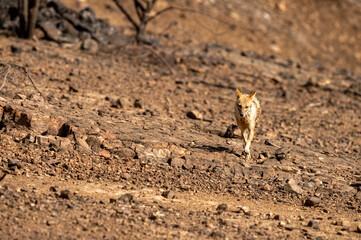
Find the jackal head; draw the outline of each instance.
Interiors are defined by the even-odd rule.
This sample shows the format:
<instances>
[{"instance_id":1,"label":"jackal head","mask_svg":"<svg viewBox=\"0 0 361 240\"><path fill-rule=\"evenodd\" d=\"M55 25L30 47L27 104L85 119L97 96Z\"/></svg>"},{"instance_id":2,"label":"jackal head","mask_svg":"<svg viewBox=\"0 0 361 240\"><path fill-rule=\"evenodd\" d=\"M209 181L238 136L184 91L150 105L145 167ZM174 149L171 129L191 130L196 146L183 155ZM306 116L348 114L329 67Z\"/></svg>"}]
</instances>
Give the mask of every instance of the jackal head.
<instances>
[{"instance_id":1,"label":"jackal head","mask_svg":"<svg viewBox=\"0 0 361 240\"><path fill-rule=\"evenodd\" d=\"M236 107L238 110L240 117L246 117L250 111L252 106L253 99L256 93L256 91L251 93L252 94L246 95L242 94L237 88L237 94L238 94L236 102Z\"/></svg>"}]
</instances>

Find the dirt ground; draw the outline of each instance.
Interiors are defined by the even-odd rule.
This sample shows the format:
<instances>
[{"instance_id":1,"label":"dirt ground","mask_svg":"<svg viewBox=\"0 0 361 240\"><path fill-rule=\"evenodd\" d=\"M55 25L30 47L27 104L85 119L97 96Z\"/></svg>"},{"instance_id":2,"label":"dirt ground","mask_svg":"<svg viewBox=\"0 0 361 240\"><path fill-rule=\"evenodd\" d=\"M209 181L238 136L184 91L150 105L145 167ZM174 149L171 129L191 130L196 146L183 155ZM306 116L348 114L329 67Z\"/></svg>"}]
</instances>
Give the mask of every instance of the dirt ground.
<instances>
[{"instance_id":1,"label":"dirt ground","mask_svg":"<svg viewBox=\"0 0 361 240\"><path fill-rule=\"evenodd\" d=\"M45 40L23 40L4 34L0 35L0 62L25 66L44 96L40 95L20 71L11 68L0 96L0 229L1 239L361 239L361 233L361 2L356 0L341 1L274 1L270 0L244 1L229 0L159 1L157 9L172 5L194 10L167 12L148 26L149 35L158 40L158 45L150 47L121 42L117 44L102 47L98 52L92 53L79 49L79 45L60 44ZM225 137L226 129L235 123L234 115L235 87L246 93L256 90L263 110L251 148L253 158L247 161L242 151L244 147L237 130L234 136ZM133 30L111 1L87 0L99 18L106 18L124 34L131 37ZM68 7L81 9L75 1L65 0ZM1 67L2 83L7 67Z\"/></svg>"}]
</instances>

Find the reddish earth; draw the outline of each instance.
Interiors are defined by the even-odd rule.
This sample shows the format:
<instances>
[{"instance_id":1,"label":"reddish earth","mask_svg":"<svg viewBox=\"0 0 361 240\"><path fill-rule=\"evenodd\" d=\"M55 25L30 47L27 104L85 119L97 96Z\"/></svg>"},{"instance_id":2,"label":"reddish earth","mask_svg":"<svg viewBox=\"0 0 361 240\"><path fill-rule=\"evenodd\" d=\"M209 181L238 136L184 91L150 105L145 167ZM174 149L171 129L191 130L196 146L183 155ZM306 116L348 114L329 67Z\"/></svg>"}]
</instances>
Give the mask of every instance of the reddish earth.
<instances>
[{"instance_id":1,"label":"reddish earth","mask_svg":"<svg viewBox=\"0 0 361 240\"><path fill-rule=\"evenodd\" d=\"M160 44L152 48L123 42L103 47L94 54L79 49L79 45L61 44L45 40L26 40L0 35L0 62L25 66L44 96L38 93L20 71L11 68L7 76L7 82L0 95L0 232L3 239L318 239L361 239L361 166L360 162L361 142L361 1L226 1L175 1L159 1L158 9L170 4L197 11L168 12L150 25L148 31ZM233 137L224 137L227 127L235 123L233 108L237 87L245 92L256 90L263 110L251 148L253 159L245 160L243 144L237 131ZM131 27L110 1L88 0L98 17L106 17L126 35L133 34ZM72 8L78 7L72 1L62 1ZM4 80L7 67L3 66L0 73Z\"/></svg>"}]
</instances>

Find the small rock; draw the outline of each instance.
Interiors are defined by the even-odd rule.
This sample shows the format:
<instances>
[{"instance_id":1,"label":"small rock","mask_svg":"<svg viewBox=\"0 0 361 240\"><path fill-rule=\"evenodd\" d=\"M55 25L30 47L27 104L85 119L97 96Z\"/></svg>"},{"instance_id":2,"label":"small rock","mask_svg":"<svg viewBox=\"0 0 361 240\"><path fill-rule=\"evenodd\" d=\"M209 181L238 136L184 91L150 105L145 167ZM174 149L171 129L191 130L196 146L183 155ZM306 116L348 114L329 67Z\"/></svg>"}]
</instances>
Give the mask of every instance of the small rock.
<instances>
[{"instance_id":1,"label":"small rock","mask_svg":"<svg viewBox=\"0 0 361 240\"><path fill-rule=\"evenodd\" d=\"M154 214L152 212L149 216L149 219L152 220L156 220L157 218L158 217Z\"/></svg>"},{"instance_id":2,"label":"small rock","mask_svg":"<svg viewBox=\"0 0 361 240\"><path fill-rule=\"evenodd\" d=\"M284 190L292 193L301 194L303 193L303 191L301 187L297 185L296 181L292 178L287 181L287 182L284 186Z\"/></svg>"},{"instance_id":3,"label":"small rock","mask_svg":"<svg viewBox=\"0 0 361 240\"><path fill-rule=\"evenodd\" d=\"M58 186L52 186L48 189L52 192L58 192L59 189Z\"/></svg>"},{"instance_id":4,"label":"small rock","mask_svg":"<svg viewBox=\"0 0 361 240\"><path fill-rule=\"evenodd\" d=\"M170 199L174 199L176 196L174 192L175 191L170 190L168 191L164 191L162 194L163 197Z\"/></svg>"},{"instance_id":5,"label":"small rock","mask_svg":"<svg viewBox=\"0 0 361 240\"><path fill-rule=\"evenodd\" d=\"M277 149L275 153L276 159L280 161L280 160L287 159L290 151L289 149L283 147L278 149Z\"/></svg>"},{"instance_id":6,"label":"small rock","mask_svg":"<svg viewBox=\"0 0 361 240\"><path fill-rule=\"evenodd\" d=\"M356 229L358 233L361 233L361 224L358 224L357 227L357 229Z\"/></svg>"},{"instance_id":7,"label":"small rock","mask_svg":"<svg viewBox=\"0 0 361 240\"><path fill-rule=\"evenodd\" d=\"M225 138L230 138L234 137L234 133L237 128L238 128L237 125L233 124L229 126L226 131L224 135Z\"/></svg>"},{"instance_id":8,"label":"small rock","mask_svg":"<svg viewBox=\"0 0 361 240\"><path fill-rule=\"evenodd\" d=\"M143 108L142 103L140 99L136 99L134 103L134 107L137 108L142 108L142 106Z\"/></svg>"},{"instance_id":9,"label":"small rock","mask_svg":"<svg viewBox=\"0 0 361 240\"><path fill-rule=\"evenodd\" d=\"M319 205L320 201L321 200L317 197L310 197L306 199L304 203L305 206L315 206Z\"/></svg>"},{"instance_id":10,"label":"small rock","mask_svg":"<svg viewBox=\"0 0 361 240\"><path fill-rule=\"evenodd\" d=\"M350 226L350 222L347 220L342 219L337 221L333 224L338 226L349 227Z\"/></svg>"},{"instance_id":11,"label":"small rock","mask_svg":"<svg viewBox=\"0 0 361 240\"><path fill-rule=\"evenodd\" d=\"M136 155L136 154L132 149L128 148L122 148L114 152L112 152L120 157L118 158L125 159L133 159Z\"/></svg>"},{"instance_id":12,"label":"small rock","mask_svg":"<svg viewBox=\"0 0 361 240\"><path fill-rule=\"evenodd\" d=\"M111 102L111 107L116 108L122 109L128 106L129 105L130 105L127 99L123 98L120 98L116 100Z\"/></svg>"},{"instance_id":13,"label":"small rock","mask_svg":"<svg viewBox=\"0 0 361 240\"><path fill-rule=\"evenodd\" d=\"M54 225L58 223L54 220L47 220L46 223L48 226Z\"/></svg>"},{"instance_id":14,"label":"small rock","mask_svg":"<svg viewBox=\"0 0 361 240\"><path fill-rule=\"evenodd\" d=\"M218 212L222 212L227 211L228 208L227 204L222 204L218 205L216 209Z\"/></svg>"},{"instance_id":15,"label":"small rock","mask_svg":"<svg viewBox=\"0 0 361 240\"><path fill-rule=\"evenodd\" d=\"M203 118L203 115L197 110L191 110L193 111L188 111L186 114L187 117L193 119L197 119L199 120Z\"/></svg>"},{"instance_id":16,"label":"small rock","mask_svg":"<svg viewBox=\"0 0 361 240\"><path fill-rule=\"evenodd\" d=\"M111 198L109 200L110 203L116 203L117 201L117 199Z\"/></svg>"},{"instance_id":17,"label":"small rock","mask_svg":"<svg viewBox=\"0 0 361 240\"><path fill-rule=\"evenodd\" d=\"M120 196L118 200L124 203L125 204L130 204L134 202L134 198L132 194L126 193L128 194L125 194L121 196Z\"/></svg>"},{"instance_id":18,"label":"small rock","mask_svg":"<svg viewBox=\"0 0 361 240\"><path fill-rule=\"evenodd\" d=\"M91 53L95 53L99 50L99 46L98 43L94 40L89 38L84 40L82 45L82 49L90 52Z\"/></svg>"},{"instance_id":19,"label":"small rock","mask_svg":"<svg viewBox=\"0 0 361 240\"><path fill-rule=\"evenodd\" d=\"M22 47L13 45L11 45L10 48L11 48L11 52L14 53L19 53L23 52L23 51Z\"/></svg>"},{"instance_id":20,"label":"small rock","mask_svg":"<svg viewBox=\"0 0 361 240\"><path fill-rule=\"evenodd\" d=\"M99 151L98 155L99 153L99 156L102 156L106 158L110 158L111 156L109 152L105 150L101 150L103 151Z\"/></svg>"},{"instance_id":21,"label":"small rock","mask_svg":"<svg viewBox=\"0 0 361 240\"><path fill-rule=\"evenodd\" d=\"M313 220L311 220L309 221L307 226L311 227L315 229L319 229L320 227L319 221Z\"/></svg>"},{"instance_id":22,"label":"small rock","mask_svg":"<svg viewBox=\"0 0 361 240\"><path fill-rule=\"evenodd\" d=\"M14 97L14 99L18 99L25 100L27 98L26 95L20 94L16 94Z\"/></svg>"},{"instance_id":23,"label":"small rock","mask_svg":"<svg viewBox=\"0 0 361 240\"><path fill-rule=\"evenodd\" d=\"M241 210L244 214L248 214L250 211L249 207L245 206L241 206L240 208L240 212Z\"/></svg>"},{"instance_id":24,"label":"small rock","mask_svg":"<svg viewBox=\"0 0 361 240\"><path fill-rule=\"evenodd\" d=\"M353 187L361 187L361 181L354 181L356 182L352 182L351 185Z\"/></svg>"},{"instance_id":25,"label":"small rock","mask_svg":"<svg viewBox=\"0 0 361 240\"><path fill-rule=\"evenodd\" d=\"M171 159L170 160L169 164L173 167L180 168L184 165L185 161L185 159L177 157Z\"/></svg>"},{"instance_id":26,"label":"small rock","mask_svg":"<svg viewBox=\"0 0 361 240\"><path fill-rule=\"evenodd\" d=\"M14 159L10 159L8 163L8 166L10 170L14 170L15 168L15 167L19 169L23 168L23 166L24 166L22 162L19 161Z\"/></svg>"},{"instance_id":27,"label":"small rock","mask_svg":"<svg viewBox=\"0 0 361 240\"><path fill-rule=\"evenodd\" d=\"M227 237L225 233L217 231L215 231L211 233L210 236L210 237L215 238L225 238L226 240Z\"/></svg>"},{"instance_id":28,"label":"small rock","mask_svg":"<svg viewBox=\"0 0 361 240\"><path fill-rule=\"evenodd\" d=\"M287 224L283 226L285 227L284 228L289 231L291 231L295 229L296 229L296 227L292 225Z\"/></svg>"},{"instance_id":29,"label":"small rock","mask_svg":"<svg viewBox=\"0 0 361 240\"><path fill-rule=\"evenodd\" d=\"M127 173L122 173L120 177L126 180L131 178L131 174Z\"/></svg>"},{"instance_id":30,"label":"small rock","mask_svg":"<svg viewBox=\"0 0 361 240\"><path fill-rule=\"evenodd\" d=\"M60 197L60 198L67 199L71 199L72 197L72 195L70 191L68 190L63 190L62 192L61 190Z\"/></svg>"}]
</instances>

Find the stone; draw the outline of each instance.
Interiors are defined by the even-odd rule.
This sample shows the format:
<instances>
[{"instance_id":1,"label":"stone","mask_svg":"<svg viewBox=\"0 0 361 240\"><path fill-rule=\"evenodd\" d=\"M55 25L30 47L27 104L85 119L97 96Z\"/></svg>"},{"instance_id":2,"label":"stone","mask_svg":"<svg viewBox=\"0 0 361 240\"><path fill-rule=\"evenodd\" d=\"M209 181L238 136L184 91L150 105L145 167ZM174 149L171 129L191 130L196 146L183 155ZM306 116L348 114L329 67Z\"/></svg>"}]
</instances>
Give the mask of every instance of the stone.
<instances>
[{"instance_id":1,"label":"stone","mask_svg":"<svg viewBox=\"0 0 361 240\"><path fill-rule=\"evenodd\" d=\"M90 38L86 39L85 39L82 44L82 49L87 51L91 53L95 53L98 52L99 48L99 44L94 40Z\"/></svg>"},{"instance_id":2,"label":"stone","mask_svg":"<svg viewBox=\"0 0 361 240\"><path fill-rule=\"evenodd\" d=\"M357 229L356 229L358 233L361 233L361 224L358 224L357 227Z\"/></svg>"},{"instance_id":3,"label":"stone","mask_svg":"<svg viewBox=\"0 0 361 240\"><path fill-rule=\"evenodd\" d=\"M23 52L23 48L19 46L11 45L10 48L12 53L19 53Z\"/></svg>"},{"instance_id":4,"label":"stone","mask_svg":"<svg viewBox=\"0 0 361 240\"><path fill-rule=\"evenodd\" d=\"M59 198L68 199L70 200L72 197L72 195L70 191L68 190L65 190L61 191L59 196L61 197Z\"/></svg>"},{"instance_id":5,"label":"stone","mask_svg":"<svg viewBox=\"0 0 361 240\"><path fill-rule=\"evenodd\" d=\"M310 197L306 199L304 203L305 206L315 206L319 205L320 201L320 198L316 197Z\"/></svg>"},{"instance_id":6,"label":"stone","mask_svg":"<svg viewBox=\"0 0 361 240\"><path fill-rule=\"evenodd\" d=\"M161 195L165 198L170 199L174 199L176 196L174 191L170 190L168 191L164 191Z\"/></svg>"},{"instance_id":7,"label":"stone","mask_svg":"<svg viewBox=\"0 0 361 240\"><path fill-rule=\"evenodd\" d=\"M16 170L14 169L15 167L19 169L23 168L24 164L20 161L14 159L10 159L8 162L8 166L10 170Z\"/></svg>"},{"instance_id":8,"label":"stone","mask_svg":"<svg viewBox=\"0 0 361 240\"><path fill-rule=\"evenodd\" d=\"M20 94L16 94L14 97L14 99L18 99L25 100L27 98L26 95Z\"/></svg>"},{"instance_id":9,"label":"stone","mask_svg":"<svg viewBox=\"0 0 361 240\"><path fill-rule=\"evenodd\" d=\"M72 129L71 125L67 123L63 123L59 129L58 127L57 136L64 137L68 137L71 133L72 135Z\"/></svg>"},{"instance_id":10,"label":"stone","mask_svg":"<svg viewBox=\"0 0 361 240\"><path fill-rule=\"evenodd\" d=\"M230 138L234 137L234 133L238 127L236 126L238 125L233 124L229 126L228 127L224 135L225 138Z\"/></svg>"},{"instance_id":11,"label":"stone","mask_svg":"<svg viewBox=\"0 0 361 240\"><path fill-rule=\"evenodd\" d=\"M181 168L184 164L185 163L185 159L177 157L170 159L169 163L172 167Z\"/></svg>"},{"instance_id":12,"label":"stone","mask_svg":"<svg viewBox=\"0 0 361 240\"><path fill-rule=\"evenodd\" d=\"M222 212L227 211L228 207L228 205L226 204L221 204L219 205L218 205L216 209L218 212Z\"/></svg>"},{"instance_id":13,"label":"stone","mask_svg":"<svg viewBox=\"0 0 361 240\"><path fill-rule=\"evenodd\" d=\"M126 99L122 98L119 98L119 99L111 101L111 107L115 108L122 109L128 106L129 104L129 103Z\"/></svg>"},{"instance_id":14,"label":"stone","mask_svg":"<svg viewBox=\"0 0 361 240\"><path fill-rule=\"evenodd\" d=\"M240 206L240 211L244 213L244 214L248 214L250 211L249 207L245 206Z\"/></svg>"},{"instance_id":15,"label":"stone","mask_svg":"<svg viewBox=\"0 0 361 240\"><path fill-rule=\"evenodd\" d=\"M99 154L98 152L99 156L101 156L106 158L110 158L111 156L109 152L105 150L101 150L100 152L99 150Z\"/></svg>"},{"instance_id":16,"label":"stone","mask_svg":"<svg viewBox=\"0 0 361 240\"><path fill-rule=\"evenodd\" d=\"M132 194L126 193L128 194L125 194L119 197L118 200L124 204L130 204L134 202L134 198Z\"/></svg>"},{"instance_id":17,"label":"stone","mask_svg":"<svg viewBox=\"0 0 361 240\"><path fill-rule=\"evenodd\" d=\"M319 229L320 227L319 221L315 220L311 220L309 221L307 226L311 227L315 229Z\"/></svg>"},{"instance_id":18,"label":"stone","mask_svg":"<svg viewBox=\"0 0 361 240\"><path fill-rule=\"evenodd\" d=\"M52 186L48 189L52 192L58 192L59 189L58 186Z\"/></svg>"},{"instance_id":19,"label":"stone","mask_svg":"<svg viewBox=\"0 0 361 240\"><path fill-rule=\"evenodd\" d=\"M113 152L112 150L112 153L118 155L119 158L124 159L133 159L136 155L136 154L132 149L128 148L122 148L118 150Z\"/></svg>"},{"instance_id":20,"label":"stone","mask_svg":"<svg viewBox=\"0 0 361 240\"><path fill-rule=\"evenodd\" d=\"M361 181L355 181L351 183L351 186L354 187L361 187Z\"/></svg>"},{"instance_id":21,"label":"stone","mask_svg":"<svg viewBox=\"0 0 361 240\"><path fill-rule=\"evenodd\" d=\"M303 191L301 187L297 185L296 181L292 178L287 181L287 182L284 186L284 190L292 193L301 194L303 193Z\"/></svg>"},{"instance_id":22,"label":"stone","mask_svg":"<svg viewBox=\"0 0 361 240\"><path fill-rule=\"evenodd\" d=\"M186 114L187 117L191 119L194 119L199 120L203 118L203 115L197 110L191 110L193 111L188 111Z\"/></svg>"},{"instance_id":23,"label":"stone","mask_svg":"<svg viewBox=\"0 0 361 240\"><path fill-rule=\"evenodd\" d=\"M280 161L280 160L287 159L290 151L288 148L283 147L278 149L277 149L275 153L276 159Z\"/></svg>"},{"instance_id":24,"label":"stone","mask_svg":"<svg viewBox=\"0 0 361 240\"><path fill-rule=\"evenodd\" d=\"M134 107L137 108L142 108L143 106L143 105L140 99L136 99L134 102Z\"/></svg>"}]
</instances>

